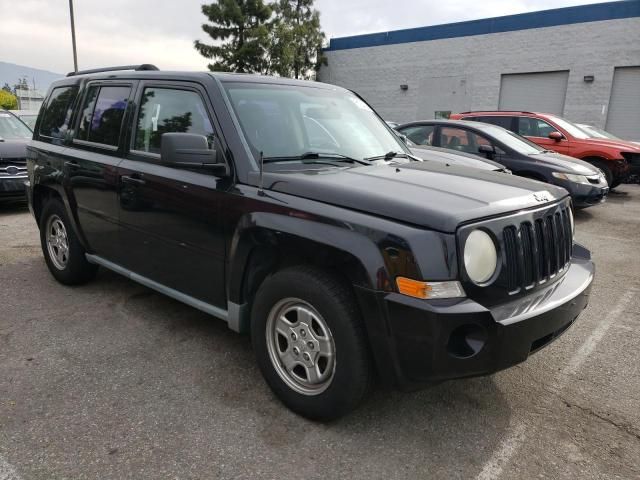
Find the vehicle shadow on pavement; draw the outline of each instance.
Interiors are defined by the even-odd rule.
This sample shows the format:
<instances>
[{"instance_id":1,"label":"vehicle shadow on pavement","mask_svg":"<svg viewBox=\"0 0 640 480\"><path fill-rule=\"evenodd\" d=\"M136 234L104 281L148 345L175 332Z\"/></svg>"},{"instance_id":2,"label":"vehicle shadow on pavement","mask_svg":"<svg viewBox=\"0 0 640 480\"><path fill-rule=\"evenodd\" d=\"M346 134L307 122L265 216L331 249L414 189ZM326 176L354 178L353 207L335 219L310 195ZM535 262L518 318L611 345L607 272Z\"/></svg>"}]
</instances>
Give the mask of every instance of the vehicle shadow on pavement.
<instances>
[{"instance_id":1,"label":"vehicle shadow on pavement","mask_svg":"<svg viewBox=\"0 0 640 480\"><path fill-rule=\"evenodd\" d=\"M28 211L28 204L24 201L4 201L0 199L0 217L7 215L14 215L23 214Z\"/></svg>"},{"instance_id":2,"label":"vehicle shadow on pavement","mask_svg":"<svg viewBox=\"0 0 640 480\"><path fill-rule=\"evenodd\" d=\"M123 478L135 471L145 471L148 478L158 478L170 471L180 477L180 466L189 465L197 472L214 471L225 477L251 476L252 467L270 477L288 478L291 451L308 460L297 465L300 476L317 479L321 464L324 478L342 478L357 472L359 476L405 478L448 475L453 469L479 469L499 445L508 428L512 410L491 377L448 382L413 393L377 390L356 412L329 424L307 421L288 410L272 395L256 366L249 337L231 332L225 323L102 269L95 281L81 287L63 287L49 276L43 261L35 259L20 265L8 265L0 270L0 280L8 289L21 287L22 296L8 303L0 320L0 332L5 332L0 351L0 391L6 392L4 403L0 403L0 417L5 419L0 437L12 438L5 453L17 465L30 465L30 452L46 451L48 476L98 478L107 467L113 478ZM247 455L262 461L254 465Z\"/></svg>"}]
</instances>

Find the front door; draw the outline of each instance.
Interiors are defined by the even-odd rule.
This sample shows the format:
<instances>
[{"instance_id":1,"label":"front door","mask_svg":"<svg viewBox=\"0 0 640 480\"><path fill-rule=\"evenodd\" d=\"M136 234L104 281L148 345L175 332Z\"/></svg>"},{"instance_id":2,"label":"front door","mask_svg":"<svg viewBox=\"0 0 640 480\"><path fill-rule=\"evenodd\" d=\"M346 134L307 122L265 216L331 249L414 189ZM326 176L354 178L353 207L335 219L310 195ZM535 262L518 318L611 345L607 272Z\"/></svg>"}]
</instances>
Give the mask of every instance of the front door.
<instances>
[{"instance_id":1,"label":"front door","mask_svg":"<svg viewBox=\"0 0 640 480\"><path fill-rule=\"evenodd\" d=\"M213 143L216 132L213 127L210 103L203 89L189 82L167 83L142 82L137 97L138 107L133 119L128 151L118 169L119 189L119 214L121 225L121 243L124 254L122 266L138 274L172 289L221 308L226 308L224 272L225 246L220 207L230 180L218 178L207 172L172 168L162 162L160 156L161 135L168 132L184 132L205 135Z\"/></svg>"},{"instance_id":2,"label":"front door","mask_svg":"<svg viewBox=\"0 0 640 480\"><path fill-rule=\"evenodd\" d=\"M558 141L553 139L549 138L549 133L559 131L556 127L541 119L530 117L518 117L518 129L517 133L525 137L545 149L554 151L563 154L568 154L569 148L569 142L566 137Z\"/></svg>"}]
</instances>

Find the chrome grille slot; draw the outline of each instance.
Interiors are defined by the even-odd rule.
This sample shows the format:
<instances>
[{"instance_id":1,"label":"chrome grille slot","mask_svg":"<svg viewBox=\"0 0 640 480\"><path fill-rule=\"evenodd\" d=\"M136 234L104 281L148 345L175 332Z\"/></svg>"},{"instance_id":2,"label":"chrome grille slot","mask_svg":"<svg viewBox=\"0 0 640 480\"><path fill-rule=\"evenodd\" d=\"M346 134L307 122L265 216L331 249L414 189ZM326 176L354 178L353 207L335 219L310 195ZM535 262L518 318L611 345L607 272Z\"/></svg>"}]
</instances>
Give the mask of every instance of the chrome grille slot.
<instances>
[{"instance_id":1,"label":"chrome grille slot","mask_svg":"<svg viewBox=\"0 0 640 480\"><path fill-rule=\"evenodd\" d=\"M507 289L509 293L516 293L520 291L548 281L564 270L571 260L572 248L572 235L568 207L564 207L560 210L555 209L547 213L543 217L530 221L524 221L516 226L507 226L502 231L502 242L504 250L503 261L503 268L498 284Z\"/></svg>"}]
</instances>

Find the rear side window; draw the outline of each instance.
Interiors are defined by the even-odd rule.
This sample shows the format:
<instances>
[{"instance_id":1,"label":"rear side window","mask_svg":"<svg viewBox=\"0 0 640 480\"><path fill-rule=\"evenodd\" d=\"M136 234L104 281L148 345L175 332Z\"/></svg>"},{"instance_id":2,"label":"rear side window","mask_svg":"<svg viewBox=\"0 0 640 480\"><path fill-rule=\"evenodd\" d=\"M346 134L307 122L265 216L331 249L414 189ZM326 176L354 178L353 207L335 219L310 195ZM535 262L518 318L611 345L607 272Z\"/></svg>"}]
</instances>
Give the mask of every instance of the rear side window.
<instances>
[{"instance_id":1,"label":"rear side window","mask_svg":"<svg viewBox=\"0 0 640 480\"><path fill-rule=\"evenodd\" d=\"M512 122L514 117L504 116L481 116L479 117L474 117L473 120L485 123L487 123L499 126L508 130L512 130Z\"/></svg>"},{"instance_id":2,"label":"rear side window","mask_svg":"<svg viewBox=\"0 0 640 480\"><path fill-rule=\"evenodd\" d=\"M125 86L93 86L88 89L81 113L80 123L77 136L78 139L100 144L117 147L123 119L131 89Z\"/></svg>"},{"instance_id":3,"label":"rear side window","mask_svg":"<svg viewBox=\"0 0 640 480\"><path fill-rule=\"evenodd\" d=\"M151 153L160 153L162 133L177 132L196 134L206 136L211 144L213 140L213 129L205 106L199 94L194 91L165 88L145 88L142 97L136 125L134 145L134 150Z\"/></svg>"},{"instance_id":4,"label":"rear side window","mask_svg":"<svg viewBox=\"0 0 640 480\"><path fill-rule=\"evenodd\" d=\"M69 86L65 87L59 87L53 89L45 107L42 113L42 117L39 128L39 134L42 136L62 140L67 130L72 111L72 104L77 94L78 89L77 86Z\"/></svg>"},{"instance_id":5,"label":"rear side window","mask_svg":"<svg viewBox=\"0 0 640 480\"><path fill-rule=\"evenodd\" d=\"M434 125L423 125L419 126L415 126L407 127L401 130L400 131L410 140L417 145L432 145L433 137Z\"/></svg>"}]
</instances>

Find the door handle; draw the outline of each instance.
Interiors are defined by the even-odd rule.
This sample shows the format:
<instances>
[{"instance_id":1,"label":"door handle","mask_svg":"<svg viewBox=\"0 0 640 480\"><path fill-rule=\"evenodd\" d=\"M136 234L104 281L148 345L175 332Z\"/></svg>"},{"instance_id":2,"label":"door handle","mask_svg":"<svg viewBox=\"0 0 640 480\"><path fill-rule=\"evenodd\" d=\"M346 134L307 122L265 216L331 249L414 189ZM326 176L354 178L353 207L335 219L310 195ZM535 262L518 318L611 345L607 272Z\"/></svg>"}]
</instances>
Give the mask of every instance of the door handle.
<instances>
[{"instance_id":1,"label":"door handle","mask_svg":"<svg viewBox=\"0 0 640 480\"><path fill-rule=\"evenodd\" d=\"M120 180L124 183L135 185L143 185L147 182L143 179L141 174L133 174L130 176L122 176Z\"/></svg>"},{"instance_id":2,"label":"door handle","mask_svg":"<svg viewBox=\"0 0 640 480\"><path fill-rule=\"evenodd\" d=\"M64 161L64 166L70 169L77 169L81 166L75 161L66 161L65 163Z\"/></svg>"}]
</instances>

